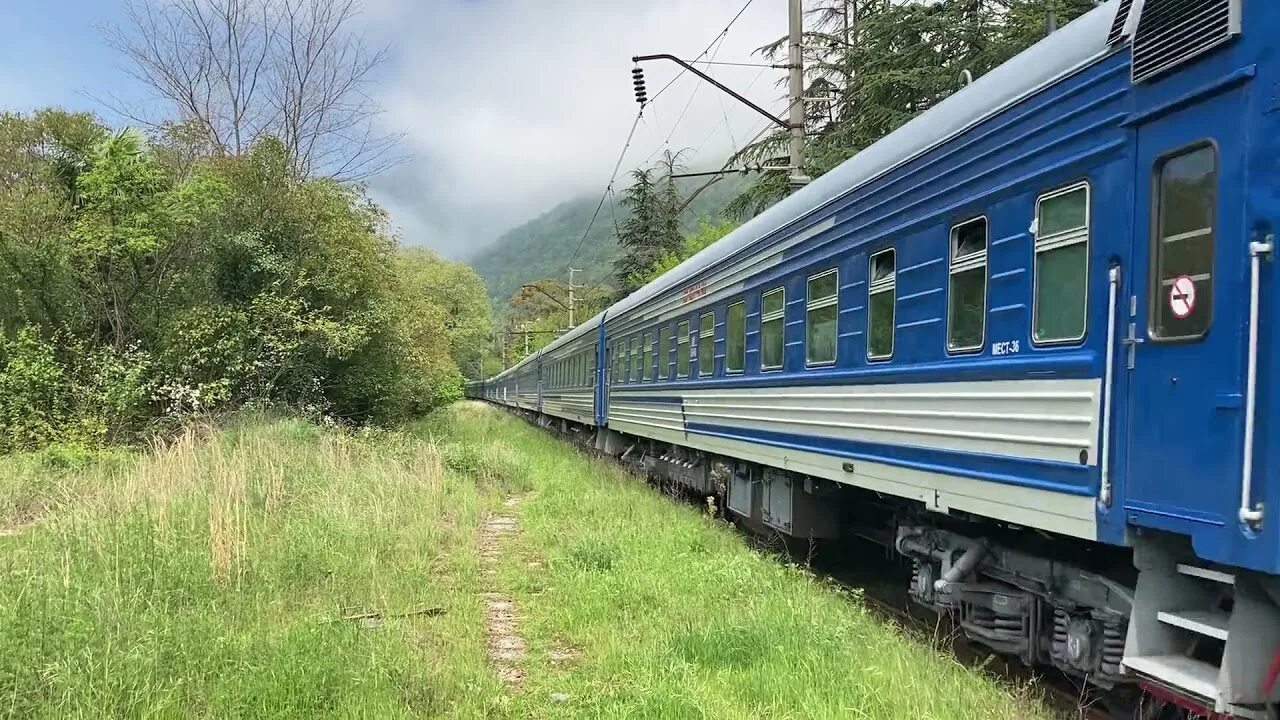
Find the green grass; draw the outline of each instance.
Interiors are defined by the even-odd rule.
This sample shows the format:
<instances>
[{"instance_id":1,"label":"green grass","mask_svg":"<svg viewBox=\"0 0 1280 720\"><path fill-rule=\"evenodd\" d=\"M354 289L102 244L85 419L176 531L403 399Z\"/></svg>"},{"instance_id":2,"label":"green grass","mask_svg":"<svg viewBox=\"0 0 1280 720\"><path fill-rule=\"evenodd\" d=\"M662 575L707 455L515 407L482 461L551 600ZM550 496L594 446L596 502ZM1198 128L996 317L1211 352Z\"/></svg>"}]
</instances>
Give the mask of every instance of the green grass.
<instances>
[{"instance_id":1,"label":"green grass","mask_svg":"<svg viewBox=\"0 0 1280 720\"><path fill-rule=\"evenodd\" d=\"M0 713L10 717L350 717L485 716L501 691L485 665L481 611L474 598L476 564L471 547L486 488L445 470L437 447L423 440L392 434L372 442L321 431L300 421L256 422L198 442L191 436L146 456L64 470L32 457L0 461L2 508L24 508L8 518L8 535L0 538ZM426 606L446 609L444 616L392 619L374 630L338 618L361 610L399 613Z\"/></svg>"},{"instance_id":2,"label":"green grass","mask_svg":"<svg viewBox=\"0 0 1280 720\"><path fill-rule=\"evenodd\" d=\"M1005 686L970 671L872 615L854 597L748 548L739 535L693 508L667 500L609 463L588 459L548 435L493 408L464 402L402 432L352 437L291 420L259 420L178 440L147 455L114 454L93 458L58 452L0 460L0 717L255 717L998 718L1046 716L1045 709ZM504 688L487 663L483 592L494 588L513 598L528 647L519 688ZM495 576L482 578L476 549L480 524L489 511L518 515L519 531L505 539ZM426 607L443 608L443 615L391 618L373 628L340 617L361 612L401 613ZM523 498L514 508L501 505L510 494Z\"/></svg>"},{"instance_id":3,"label":"green grass","mask_svg":"<svg viewBox=\"0 0 1280 720\"><path fill-rule=\"evenodd\" d=\"M501 565L498 582L510 591L523 617L521 629L530 646L523 691L513 697L516 715L533 717L721 718L1006 718L1046 716L1048 712L1024 691L1016 691L971 671L872 614L859 599L798 569L751 550L738 534L695 508L665 498L608 461L591 460L535 428L486 406L457 405L447 417L452 441L500 449L502 455L516 455L532 489L514 510L521 527ZM549 652L569 648L578 654L570 663L551 662ZM549 703L552 692L568 694L567 702Z\"/></svg>"}]
</instances>

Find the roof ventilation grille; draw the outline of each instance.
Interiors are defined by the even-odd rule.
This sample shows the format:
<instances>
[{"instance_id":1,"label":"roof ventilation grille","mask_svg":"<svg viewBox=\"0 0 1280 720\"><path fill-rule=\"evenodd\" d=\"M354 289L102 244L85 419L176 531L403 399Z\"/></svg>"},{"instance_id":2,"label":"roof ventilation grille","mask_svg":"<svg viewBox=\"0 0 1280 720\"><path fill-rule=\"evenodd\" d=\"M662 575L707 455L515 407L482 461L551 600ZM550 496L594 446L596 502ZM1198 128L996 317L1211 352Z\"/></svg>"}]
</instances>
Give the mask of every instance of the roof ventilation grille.
<instances>
[{"instance_id":1,"label":"roof ventilation grille","mask_svg":"<svg viewBox=\"0 0 1280 720\"><path fill-rule=\"evenodd\" d=\"M1124 29L1132 6L1133 0L1121 0L1112 24L1108 37L1108 45L1114 45L1120 43L1125 40Z\"/></svg>"},{"instance_id":2,"label":"roof ventilation grille","mask_svg":"<svg viewBox=\"0 0 1280 720\"><path fill-rule=\"evenodd\" d=\"M1240 15L1239 0L1145 0L1133 42L1132 78L1135 83L1149 79L1186 62L1229 40L1240 31Z\"/></svg>"}]
</instances>

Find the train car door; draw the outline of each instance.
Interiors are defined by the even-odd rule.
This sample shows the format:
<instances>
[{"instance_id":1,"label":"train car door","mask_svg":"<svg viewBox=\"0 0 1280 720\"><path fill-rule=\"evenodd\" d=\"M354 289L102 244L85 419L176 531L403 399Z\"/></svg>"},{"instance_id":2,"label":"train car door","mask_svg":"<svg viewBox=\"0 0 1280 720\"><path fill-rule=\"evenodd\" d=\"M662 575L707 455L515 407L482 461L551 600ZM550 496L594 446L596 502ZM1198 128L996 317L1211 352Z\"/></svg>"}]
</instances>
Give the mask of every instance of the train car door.
<instances>
[{"instance_id":1,"label":"train car door","mask_svg":"<svg viewBox=\"0 0 1280 720\"><path fill-rule=\"evenodd\" d=\"M1127 459L1125 510L1140 524L1192 536L1235 523L1242 439L1243 325L1248 300L1239 283L1248 261L1243 219L1245 166L1240 145L1246 112L1243 91L1236 87L1184 109L1154 117L1138 126L1135 177L1134 244L1125 301L1120 311L1120 366L1129 368Z\"/></svg>"},{"instance_id":2,"label":"train car door","mask_svg":"<svg viewBox=\"0 0 1280 720\"><path fill-rule=\"evenodd\" d=\"M602 426L607 425L609 401L613 376L614 356L614 349L611 344L605 344L604 349L603 362L601 370L602 384L600 390L601 406L598 410L597 424Z\"/></svg>"}]
</instances>

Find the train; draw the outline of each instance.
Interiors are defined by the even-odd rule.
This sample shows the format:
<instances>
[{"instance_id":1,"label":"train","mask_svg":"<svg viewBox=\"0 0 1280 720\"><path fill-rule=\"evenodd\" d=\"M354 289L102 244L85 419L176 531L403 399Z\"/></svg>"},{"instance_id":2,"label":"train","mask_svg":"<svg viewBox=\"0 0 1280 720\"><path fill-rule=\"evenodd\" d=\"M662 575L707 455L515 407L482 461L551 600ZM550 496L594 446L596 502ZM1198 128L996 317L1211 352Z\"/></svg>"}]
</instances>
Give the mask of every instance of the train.
<instances>
[{"instance_id":1,"label":"train","mask_svg":"<svg viewBox=\"0 0 1280 720\"><path fill-rule=\"evenodd\" d=\"M1280 6L1268 0L1110 0L1057 30L661 276L498 375L468 384L466 393L588 437L600 451L641 463L649 474L722 501L727 512L746 525L796 538L875 537L911 563L910 598L954 617L969 638L1034 665L1057 668L1103 688L1130 687L1193 715L1267 718L1280 695L1280 344L1274 227L1280 208Z\"/></svg>"}]
</instances>

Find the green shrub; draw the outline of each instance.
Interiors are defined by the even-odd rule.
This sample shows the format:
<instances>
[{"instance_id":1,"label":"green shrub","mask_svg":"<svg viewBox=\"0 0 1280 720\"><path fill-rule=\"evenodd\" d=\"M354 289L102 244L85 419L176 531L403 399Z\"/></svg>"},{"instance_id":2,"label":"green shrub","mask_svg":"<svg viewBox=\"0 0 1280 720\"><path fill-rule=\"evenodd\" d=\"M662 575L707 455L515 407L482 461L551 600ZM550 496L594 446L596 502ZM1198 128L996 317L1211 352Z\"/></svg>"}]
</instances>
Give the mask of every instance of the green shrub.
<instances>
[{"instance_id":1,"label":"green shrub","mask_svg":"<svg viewBox=\"0 0 1280 720\"><path fill-rule=\"evenodd\" d=\"M239 157L178 159L184 150L127 130L113 134L90 116L47 111L31 116L0 113L0 169L10 178L0 189L0 453L58 443L93 446L134 440L194 414L223 413L247 406L280 407L342 424L397 423L453 401L463 394L457 358L474 358L488 333L488 309L478 277L428 253L399 250L383 213L358 187L296 175L284 145L269 138Z\"/></svg>"},{"instance_id":2,"label":"green shrub","mask_svg":"<svg viewBox=\"0 0 1280 720\"><path fill-rule=\"evenodd\" d=\"M0 335L0 450L10 451L37 447L57 440L72 417L64 371L56 358L53 346L41 340L34 328L24 328L9 340Z\"/></svg>"}]
</instances>

